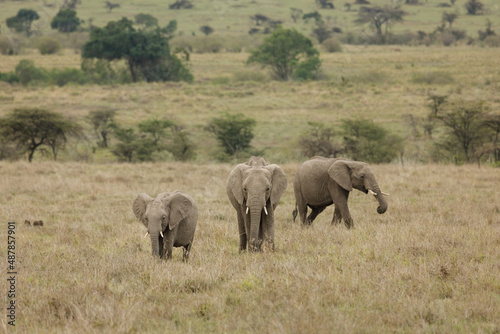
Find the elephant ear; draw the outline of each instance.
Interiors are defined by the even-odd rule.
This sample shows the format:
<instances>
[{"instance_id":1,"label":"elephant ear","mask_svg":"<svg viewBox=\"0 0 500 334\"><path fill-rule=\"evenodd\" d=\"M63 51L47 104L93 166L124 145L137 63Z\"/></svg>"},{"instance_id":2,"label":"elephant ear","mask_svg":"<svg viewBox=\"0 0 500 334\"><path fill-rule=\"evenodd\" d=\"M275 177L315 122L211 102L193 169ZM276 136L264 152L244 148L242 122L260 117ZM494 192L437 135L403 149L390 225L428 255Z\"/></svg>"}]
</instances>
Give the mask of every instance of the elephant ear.
<instances>
[{"instance_id":1,"label":"elephant ear","mask_svg":"<svg viewBox=\"0 0 500 334\"><path fill-rule=\"evenodd\" d=\"M349 165L349 161L343 160L339 160L334 162L330 168L329 167L328 173L333 180L337 183L344 189L348 191L352 191L351 169Z\"/></svg>"},{"instance_id":2,"label":"elephant ear","mask_svg":"<svg viewBox=\"0 0 500 334\"><path fill-rule=\"evenodd\" d=\"M242 205L244 197L243 192L242 181L243 183L243 178L242 174L244 170L252 168L245 164L238 164L231 172L227 180L226 189L229 197L234 197L239 204Z\"/></svg>"},{"instance_id":3,"label":"elephant ear","mask_svg":"<svg viewBox=\"0 0 500 334\"><path fill-rule=\"evenodd\" d=\"M278 203L280 198L287 187L287 179L285 174L281 167L275 164L271 164L264 167L272 174L272 183L271 198L271 202L274 208Z\"/></svg>"},{"instance_id":4,"label":"elephant ear","mask_svg":"<svg viewBox=\"0 0 500 334\"><path fill-rule=\"evenodd\" d=\"M136 217L147 227L148 225L145 219L144 218L147 206L147 205L153 201L153 198L152 198L145 193L140 193L134 201L133 204L133 211Z\"/></svg>"},{"instance_id":5,"label":"elephant ear","mask_svg":"<svg viewBox=\"0 0 500 334\"><path fill-rule=\"evenodd\" d=\"M180 192L174 192L172 195L164 199L164 201L168 202L168 206L170 207L169 220L169 229L171 230L177 227L182 220L186 218L189 214L192 208L192 203L188 197Z\"/></svg>"}]
</instances>

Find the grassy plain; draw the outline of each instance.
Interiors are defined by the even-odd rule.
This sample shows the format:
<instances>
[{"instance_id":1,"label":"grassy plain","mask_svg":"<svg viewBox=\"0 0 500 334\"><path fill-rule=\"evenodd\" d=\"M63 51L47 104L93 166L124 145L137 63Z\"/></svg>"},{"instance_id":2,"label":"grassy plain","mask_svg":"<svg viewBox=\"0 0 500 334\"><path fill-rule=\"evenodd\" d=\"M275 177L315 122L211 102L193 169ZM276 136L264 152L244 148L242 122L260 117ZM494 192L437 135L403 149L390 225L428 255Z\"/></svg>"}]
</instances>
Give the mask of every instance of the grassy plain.
<instances>
[{"instance_id":1,"label":"grassy plain","mask_svg":"<svg viewBox=\"0 0 500 334\"><path fill-rule=\"evenodd\" d=\"M191 68L195 78L195 83L143 83L119 86L96 86L34 87L24 88L3 83L0 92L0 117L15 108L34 106L50 109L73 117L87 127L83 119L89 111L103 109L116 109L119 123L130 126L148 117L165 117L172 118L184 124L198 146L198 162L212 161L216 143L211 134L204 130L210 119L224 112L240 112L257 120L253 146L264 151L267 158L275 162L296 161L302 159L297 139L308 126L308 121L336 124L347 118L368 118L407 139L405 157L413 161L429 161L425 154L429 142L423 135L422 120L429 112L427 106L429 94L449 95L451 100L483 100L491 111L499 111L500 61L497 49L465 46L449 48L439 47L401 47L396 52L392 46L344 46L344 53L322 53L323 80L313 82L279 82L270 80L267 69L244 65L249 53L192 54ZM35 53L16 56L0 56L0 72L12 71L22 58L32 59L39 67L79 67L80 57L67 49L64 55L40 56ZM101 154L95 157L96 161L112 161L113 157ZM417 134L410 121L410 114L416 123ZM75 159L73 155L62 159Z\"/></svg>"},{"instance_id":2,"label":"grassy plain","mask_svg":"<svg viewBox=\"0 0 500 334\"><path fill-rule=\"evenodd\" d=\"M417 165L376 165L372 167L382 189L390 194L388 211L383 215L377 215L375 200L357 191L352 193L349 203L356 227L349 231L343 226L330 226L332 207L320 215L310 229L290 221L294 203L292 181L298 164L293 163L282 165L290 183L276 211L276 251L257 254L239 254L236 218L225 193L225 181L232 167L228 164L149 163L141 164L93 164L42 162L0 162L0 214L5 221L16 221L17 281L17 319L15 333L256 333L387 333L497 333L500 329L500 216L499 169L471 166ZM136 195L143 191L152 195L175 188L191 194L200 206L200 217L190 260L183 264L181 250L175 248L173 260L166 263L152 258L149 239L142 239L146 229L134 217L131 206ZM24 226L24 219L45 221L43 227ZM13 332L3 316L0 327L5 332ZM0 238L6 240L7 227L3 222ZM0 247L0 257L6 260L6 247ZM6 282L3 278L1 289L6 292Z\"/></svg>"}]
</instances>

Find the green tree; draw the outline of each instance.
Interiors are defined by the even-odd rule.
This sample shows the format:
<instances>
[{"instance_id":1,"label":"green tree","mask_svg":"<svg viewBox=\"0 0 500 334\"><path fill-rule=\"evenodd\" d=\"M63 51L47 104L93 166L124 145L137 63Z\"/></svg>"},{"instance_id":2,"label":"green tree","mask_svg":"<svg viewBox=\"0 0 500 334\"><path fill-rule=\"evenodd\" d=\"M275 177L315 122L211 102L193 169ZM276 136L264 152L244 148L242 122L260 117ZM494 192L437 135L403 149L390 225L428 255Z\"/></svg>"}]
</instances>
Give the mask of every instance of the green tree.
<instances>
[{"instance_id":1,"label":"green tree","mask_svg":"<svg viewBox=\"0 0 500 334\"><path fill-rule=\"evenodd\" d=\"M403 21L403 16L407 14L400 8L400 4L395 5L391 5L368 7L363 6L359 9L358 14L358 18L354 21L359 24L369 24L375 29L377 38L381 42L385 40L384 33L382 29L385 25L385 34L387 34L388 28L390 24Z\"/></svg>"},{"instance_id":2,"label":"green tree","mask_svg":"<svg viewBox=\"0 0 500 334\"><path fill-rule=\"evenodd\" d=\"M192 76L176 55L170 53L168 41L176 27L176 21L171 21L167 27L150 30L136 30L133 26L133 22L126 18L123 18L119 21L109 22L105 28L96 28L91 31L90 39L83 47L82 58L92 58L105 59L109 61L123 59L127 61L133 83L143 79L149 82L154 81L192 81Z\"/></svg>"},{"instance_id":3,"label":"green tree","mask_svg":"<svg viewBox=\"0 0 500 334\"><path fill-rule=\"evenodd\" d=\"M33 82L43 82L48 80L48 76L47 71L42 68L37 68L32 60L22 59L15 68L15 72L21 84L26 85Z\"/></svg>"},{"instance_id":4,"label":"green tree","mask_svg":"<svg viewBox=\"0 0 500 334\"><path fill-rule=\"evenodd\" d=\"M251 147L250 143L254 136L253 132L256 122L254 119L248 118L243 114L229 114L227 113L212 119L209 124L208 129L210 132L214 133L216 138L220 145L228 155L233 156L240 152L248 151Z\"/></svg>"},{"instance_id":5,"label":"green tree","mask_svg":"<svg viewBox=\"0 0 500 334\"><path fill-rule=\"evenodd\" d=\"M179 161L186 161L194 159L196 156L196 147L189 137L189 133L181 126L177 125L171 126L172 132L172 138L171 142L167 147L168 151L171 152L175 159Z\"/></svg>"},{"instance_id":6,"label":"green tree","mask_svg":"<svg viewBox=\"0 0 500 334\"><path fill-rule=\"evenodd\" d=\"M256 49L252 51L246 63L259 63L265 66L269 66L275 75L282 80L289 80L293 78L294 70L304 62L314 63L318 66L313 69L316 73L320 66L318 50L314 48L311 40L300 33L293 29L288 29L278 28L270 37L266 38L262 44ZM313 57L317 59L312 61Z\"/></svg>"},{"instance_id":7,"label":"green tree","mask_svg":"<svg viewBox=\"0 0 500 334\"><path fill-rule=\"evenodd\" d=\"M59 32L68 33L76 31L80 25L80 20L77 16L76 11L71 9L61 9L51 21L51 29L57 29Z\"/></svg>"},{"instance_id":8,"label":"green tree","mask_svg":"<svg viewBox=\"0 0 500 334\"><path fill-rule=\"evenodd\" d=\"M322 123L309 122L309 129L300 137L299 144L301 146L303 154L307 157L312 157L317 155L336 158L343 150L343 149L339 142L335 139L336 135L336 132L332 126L329 126Z\"/></svg>"},{"instance_id":9,"label":"green tree","mask_svg":"<svg viewBox=\"0 0 500 334\"><path fill-rule=\"evenodd\" d=\"M160 140L167 138L167 129L173 126L175 124L169 120L153 119L149 119L139 123L138 126L139 130L149 135L152 143L157 149L161 149L160 144Z\"/></svg>"},{"instance_id":10,"label":"green tree","mask_svg":"<svg viewBox=\"0 0 500 334\"><path fill-rule=\"evenodd\" d=\"M33 10L29 9L20 9L17 14L17 15L6 19L6 23L9 28L18 32L25 32L28 37L31 36L32 32L31 30L32 22L40 18L37 12Z\"/></svg>"},{"instance_id":11,"label":"green tree","mask_svg":"<svg viewBox=\"0 0 500 334\"><path fill-rule=\"evenodd\" d=\"M21 109L16 109L12 112L7 114L4 118L0 119L0 136L6 141L14 144L22 154L28 154L28 161L31 162L37 149L45 154L51 151L54 159L57 159L57 154L60 149L64 149L64 146L69 136L78 136L81 130L77 124L57 113L41 109L33 108L25 108Z\"/></svg>"},{"instance_id":12,"label":"green tree","mask_svg":"<svg viewBox=\"0 0 500 334\"><path fill-rule=\"evenodd\" d=\"M451 28L453 23L456 19L458 16L458 11L454 12L448 12L444 11L442 15L442 22L445 23L447 22L449 25L450 30Z\"/></svg>"},{"instance_id":13,"label":"green tree","mask_svg":"<svg viewBox=\"0 0 500 334\"><path fill-rule=\"evenodd\" d=\"M476 150L482 146L487 139L485 130L486 128L485 119L487 115L482 102L472 101L458 101L450 106L450 110L446 113L437 117L442 123L446 130L445 137L439 145L443 148L451 153L458 152L458 154L453 158L457 161L463 159L467 163L473 162Z\"/></svg>"},{"instance_id":14,"label":"green tree","mask_svg":"<svg viewBox=\"0 0 500 334\"><path fill-rule=\"evenodd\" d=\"M91 125L97 138L97 145L101 147L108 147L108 136L113 130L116 126L114 120L116 113L114 110L99 110L95 111L90 111L86 118Z\"/></svg>"},{"instance_id":15,"label":"green tree","mask_svg":"<svg viewBox=\"0 0 500 334\"><path fill-rule=\"evenodd\" d=\"M113 133L118 142L114 146L110 151L121 161L129 162L140 161L151 161L153 152L155 151L155 148L151 141L152 140L140 138L133 128L126 128L116 127Z\"/></svg>"},{"instance_id":16,"label":"green tree","mask_svg":"<svg viewBox=\"0 0 500 334\"><path fill-rule=\"evenodd\" d=\"M468 15L476 15L480 13L482 11L483 7L483 3L479 0L468 0L465 5L466 10Z\"/></svg>"},{"instance_id":17,"label":"green tree","mask_svg":"<svg viewBox=\"0 0 500 334\"><path fill-rule=\"evenodd\" d=\"M343 130L344 140L344 147L345 151L352 159L362 161L377 163L387 163L392 161L396 156L402 152L403 148L403 139L395 135L391 135L387 130L375 124L370 120L349 120L342 120L341 126Z\"/></svg>"}]
</instances>

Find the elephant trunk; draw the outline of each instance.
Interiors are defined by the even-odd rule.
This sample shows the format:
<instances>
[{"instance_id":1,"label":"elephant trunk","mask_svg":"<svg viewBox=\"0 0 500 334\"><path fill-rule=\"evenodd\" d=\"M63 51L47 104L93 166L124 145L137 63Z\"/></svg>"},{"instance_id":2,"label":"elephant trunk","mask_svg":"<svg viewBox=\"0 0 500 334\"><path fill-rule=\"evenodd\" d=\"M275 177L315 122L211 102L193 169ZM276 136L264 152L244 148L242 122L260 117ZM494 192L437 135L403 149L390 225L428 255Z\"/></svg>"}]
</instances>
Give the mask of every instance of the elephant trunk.
<instances>
[{"instance_id":1,"label":"elephant trunk","mask_svg":"<svg viewBox=\"0 0 500 334\"><path fill-rule=\"evenodd\" d=\"M152 248L152 255L160 257L160 238L159 233L151 233L150 236Z\"/></svg>"},{"instance_id":2,"label":"elephant trunk","mask_svg":"<svg viewBox=\"0 0 500 334\"><path fill-rule=\"evenodd\" d=\"M377 186L373 191L377 194L375 197L378 200L379 204L377 211L380 214L382 214L386 212L388 207L388 204L384 196L381 191Z\"/></svg>"},{"instance_id":3,"label":"elephant trunk","mask_svg":"<svg viewBox=\"0 0 500 334\"><path fill-rule=\"evenodd\" d=\"M249 246L250 250L257 251L259 248L259 242L258 238L259 234L260 223L262 211L262 208L253 206L254 207L250 207L250 218L251 222L250 227L250 231Z\"/></svg>"}]
</instances>

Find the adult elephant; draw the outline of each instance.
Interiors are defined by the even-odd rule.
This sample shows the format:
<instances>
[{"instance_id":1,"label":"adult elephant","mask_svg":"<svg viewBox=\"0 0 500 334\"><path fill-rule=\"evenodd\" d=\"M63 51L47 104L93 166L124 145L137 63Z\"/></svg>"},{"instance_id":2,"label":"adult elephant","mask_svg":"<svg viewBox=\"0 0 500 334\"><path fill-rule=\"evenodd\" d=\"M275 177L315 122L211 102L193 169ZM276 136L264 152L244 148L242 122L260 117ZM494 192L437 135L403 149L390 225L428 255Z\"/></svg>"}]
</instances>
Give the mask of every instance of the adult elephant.
<instances>
[{"instance_id":1,"label":"adult elephant","mask_svg":"<svg viewBox=\"0 0 500 334\"><path fill-rule=\"evenodd\" d=\"M350 191L354 188L366 193L370 193L375 196L379 203L377 210L379 214L385 213L388 207L387 201L384 197L385 193L381 192L373 173L367 164L363 162L349 160L341 158L334 158L314 157L300 165L296 174L294 184L294 190L296 202L296 207L293 213L293 221L298 214L302 223L311 225L314 220L324 209L334 203L335 207L332 224L338 223L343 219L346 226L350 229L353 225L353 221L350 214L348 206L348 198ZM306 219L308 207L313 210Z\"/></svg>"},{"instance_id":2,"label":"adult elephant","mask_svg":"<svg viewBox=\"0 0 500 334\"><path fill-rule=\"evenodd\" d=\"M270 244L271 249L274 249L274 211L278 204L280 198L287 186L287 180L284 172L277 164L268 164L262 157L251 157L247 162L239 164L234 167L227 180L226 189L229 199L236 211L240 238L240 251L246 250L248 244L249 249L253 251L260 250L261 243L265 241Z\"/></svg>"}]
</instances>

